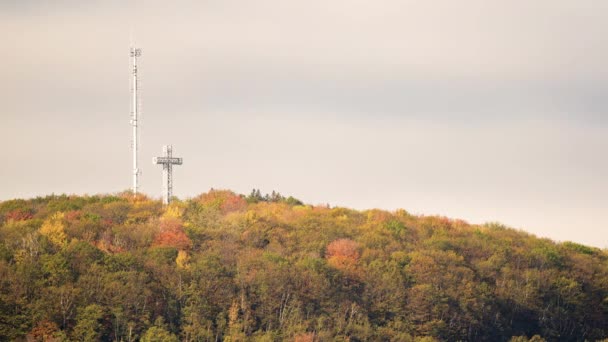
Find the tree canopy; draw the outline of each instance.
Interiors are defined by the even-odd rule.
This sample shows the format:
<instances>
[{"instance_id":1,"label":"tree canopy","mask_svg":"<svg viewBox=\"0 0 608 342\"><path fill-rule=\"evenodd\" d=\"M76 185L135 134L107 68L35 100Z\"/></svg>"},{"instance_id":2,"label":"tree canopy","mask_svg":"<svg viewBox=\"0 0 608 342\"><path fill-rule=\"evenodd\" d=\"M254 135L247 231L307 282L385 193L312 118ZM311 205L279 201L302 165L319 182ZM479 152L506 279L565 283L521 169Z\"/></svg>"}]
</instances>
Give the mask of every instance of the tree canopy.
<instances>
[{"instance_id":1,"label":"tree canopy","mask_svg":"<svg viewBox=\"0 0 608 342\"><path fill-rule=\"evenodd\" d=\"M53 196L0 202L0 341L26 340L43 341L362 341L594 341L608 338L608 251L571 242L557 243L497 224L474 225L443 217L413 215L404 210L392 211L375 210L358 211L339 207L313 206L275 192L268 196L255 189L247 196L224 190L213 190L193 198L164 205L143 195Z\"/></svg>"}]
</instances>

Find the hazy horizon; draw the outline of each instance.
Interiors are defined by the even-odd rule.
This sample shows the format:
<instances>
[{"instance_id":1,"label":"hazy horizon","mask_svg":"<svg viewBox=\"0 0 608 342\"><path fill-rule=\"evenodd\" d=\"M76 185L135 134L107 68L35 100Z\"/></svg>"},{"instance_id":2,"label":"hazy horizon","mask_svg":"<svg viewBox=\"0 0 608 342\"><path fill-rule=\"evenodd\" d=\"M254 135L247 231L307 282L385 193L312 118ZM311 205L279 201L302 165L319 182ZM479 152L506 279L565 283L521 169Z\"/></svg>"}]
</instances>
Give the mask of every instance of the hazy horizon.
<instances>
[{"instance_id":1,"label":"hazy horizon","mask_svg":"<svg viewBox=\"0 0 608 342\"><path fill-rule=\"evenodd\" d=\"M313 204L322 203L359 209L404 209L413 214L440 215L475 223L496 222L559 241L569 240L607 249L608 231L604 218L608 208L608 96L608 3L601 1L430 1L278 1L179 1L170 4L158 1L60 1L53 4L34 0L0 2L1 74L0 135L5 154L0 183L0 200L56 194L113 193L129 189L131 183L129 49L132 39L143 51L140 66L143 112L141 119L141 192L160 198L161 170L150 161L161 153L163 144L173 144L174 156L183 157L185 165L174 167L174 194L182 199L216 188L247 194L255 187L267 192L275 190Z\"/></svg>"}]
</instances>

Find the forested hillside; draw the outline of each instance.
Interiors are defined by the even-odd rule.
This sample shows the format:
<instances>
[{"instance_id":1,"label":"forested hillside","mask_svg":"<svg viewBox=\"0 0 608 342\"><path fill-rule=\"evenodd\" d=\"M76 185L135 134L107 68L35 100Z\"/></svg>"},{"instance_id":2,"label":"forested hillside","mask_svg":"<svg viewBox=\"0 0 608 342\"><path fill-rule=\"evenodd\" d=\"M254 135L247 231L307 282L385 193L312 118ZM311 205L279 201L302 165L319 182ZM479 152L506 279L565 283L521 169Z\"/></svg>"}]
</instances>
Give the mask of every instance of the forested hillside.
<instances>
[{"instance_id":1,"label":"forested hillside","mask_svg":"<svg viewBox=\"0 0 608 342\"><path fill-rule=\"evenodd\" d=\"M442 217L414 216L405 211L355 210L306 205L275 193L265 197L255 190L248 196L213 190L195 198L163 207L159 201L126 193L113 196L52 196L27 200L13 200L0 202L0 340L78 341L445 341L519 341L596 340L608 338L608 251L572 243L556 243L496 224L474 225Z\"/></svg>"}]
</instances>

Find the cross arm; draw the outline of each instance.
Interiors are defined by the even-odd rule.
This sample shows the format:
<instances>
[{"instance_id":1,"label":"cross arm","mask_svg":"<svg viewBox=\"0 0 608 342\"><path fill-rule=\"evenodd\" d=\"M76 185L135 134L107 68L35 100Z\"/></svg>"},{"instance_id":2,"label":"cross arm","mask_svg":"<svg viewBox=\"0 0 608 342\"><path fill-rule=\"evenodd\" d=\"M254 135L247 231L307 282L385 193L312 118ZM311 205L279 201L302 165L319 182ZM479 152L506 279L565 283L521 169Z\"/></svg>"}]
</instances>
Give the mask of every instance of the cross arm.
<instances>
[{"instance_id":1,"label":"cross arm","mask_svg":"<svg viewBox=\"0 0 608 342\"><path fill-rule=\"evenodd\" d=\"M165 164L182 165L182 158L166 157L154 157L153 159L153 163L156 164Z\"/></svg>"}]
</instances>

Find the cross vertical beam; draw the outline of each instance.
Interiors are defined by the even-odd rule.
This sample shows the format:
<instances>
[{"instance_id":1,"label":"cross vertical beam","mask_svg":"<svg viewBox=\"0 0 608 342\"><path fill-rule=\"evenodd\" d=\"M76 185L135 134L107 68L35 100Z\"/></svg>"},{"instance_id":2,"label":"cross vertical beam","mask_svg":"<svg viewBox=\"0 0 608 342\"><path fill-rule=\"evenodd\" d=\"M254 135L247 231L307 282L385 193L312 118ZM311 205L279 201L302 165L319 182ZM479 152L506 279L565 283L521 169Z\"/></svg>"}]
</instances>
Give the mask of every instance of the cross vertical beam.
<instances>
[{"instance_id":1,"label":"cross vertical beam","mask_svg":"<svg viewBox=\"0 0 608 342\"><path fill-rule=\"evenodd\" d=\"M182 158L176 158L172 156L172 145L163 145L163 157L153 157L153 164L158 164L163 166L163 171L162 175L163 181L163 204L169 204L172 196L173 185L172 174L172 165L182 165Z\"/></svg>"}]
</instances>

